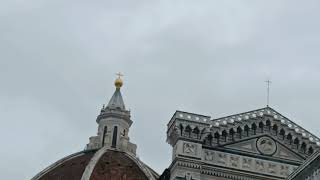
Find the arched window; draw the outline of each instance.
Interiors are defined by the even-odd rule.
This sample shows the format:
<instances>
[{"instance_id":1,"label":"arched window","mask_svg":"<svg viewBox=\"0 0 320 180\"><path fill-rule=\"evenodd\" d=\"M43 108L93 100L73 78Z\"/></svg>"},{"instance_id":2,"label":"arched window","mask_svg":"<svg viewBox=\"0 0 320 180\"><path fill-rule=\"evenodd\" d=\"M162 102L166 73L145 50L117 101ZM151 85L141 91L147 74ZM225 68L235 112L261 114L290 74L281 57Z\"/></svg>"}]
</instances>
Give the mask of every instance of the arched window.
<instances>
[{"instance_id":1,"label":"arched window","mask_svg":"<svg viewBox=\"0 0 320 180\"><path fill-rule=\"evenodd\" d=\"M102 139L102 143L101 146L103 147L105 143L105 137L107 133L107 126L104 126L103 131Z\"/></svg>"},{"instance_id":2,"label":"arched window","mask_svg":"<svg viewBox=\"0 0 320 180\"><path fill-rule=\"evenodd\" d=\"M118 127L116 126L114 126L113 134L112 141L112 148L116 148L117 142L117 135Z\"/></svg>"}]
</instances>

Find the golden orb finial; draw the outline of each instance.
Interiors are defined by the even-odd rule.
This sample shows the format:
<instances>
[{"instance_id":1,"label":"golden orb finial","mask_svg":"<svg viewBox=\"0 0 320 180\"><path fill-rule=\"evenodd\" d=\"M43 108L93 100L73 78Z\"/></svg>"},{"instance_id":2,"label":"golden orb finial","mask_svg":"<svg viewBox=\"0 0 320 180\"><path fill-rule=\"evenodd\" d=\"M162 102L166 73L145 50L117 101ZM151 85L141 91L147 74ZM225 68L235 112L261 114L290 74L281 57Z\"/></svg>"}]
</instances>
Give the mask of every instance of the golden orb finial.
<instances>
[{"instance_id":1,"label":"golden orb finial","mask_svg":"<svg viewBox=\"0 0 320 180\"><path fill-rule=\"evenodd\" d=\"M121 88L123 84L123 79L122 81L121 76L123 76L120 72L116 74L118 77L115 81L115 83L114 83L117 89L120 89Z\"/></svg>"}]
</instances>

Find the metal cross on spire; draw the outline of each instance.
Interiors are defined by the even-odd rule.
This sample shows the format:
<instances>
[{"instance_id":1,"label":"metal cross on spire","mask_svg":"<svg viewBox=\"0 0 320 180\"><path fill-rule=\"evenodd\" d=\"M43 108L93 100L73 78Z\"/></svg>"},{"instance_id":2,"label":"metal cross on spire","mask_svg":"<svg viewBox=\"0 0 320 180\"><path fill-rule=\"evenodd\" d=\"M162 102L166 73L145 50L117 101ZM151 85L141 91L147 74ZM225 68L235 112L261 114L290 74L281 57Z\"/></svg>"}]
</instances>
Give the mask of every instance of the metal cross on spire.
<instances>
[{"instance_id":1,"label":"metal cross on spire","mask_svg":"<svg viewBox=\"0 0 320 180\"><path fill-rule=\"evenodd\" d=\"M267 107L269 107L270 91L270 84L272 83L269 79L266 81L264 82L267 83Z\"/></svg>"},{"instance_id":2,"label":"metal cross on spire","mask_svg":"<svg viewBox=\"0 0 320 180\"><path fill-rule=\"evenodd\" d=\"M117 75L120 80L121 78L121 77L125 76L122 74L120 73L122 72L119 72L115 74Z\"/></svg>"}]
</instances>

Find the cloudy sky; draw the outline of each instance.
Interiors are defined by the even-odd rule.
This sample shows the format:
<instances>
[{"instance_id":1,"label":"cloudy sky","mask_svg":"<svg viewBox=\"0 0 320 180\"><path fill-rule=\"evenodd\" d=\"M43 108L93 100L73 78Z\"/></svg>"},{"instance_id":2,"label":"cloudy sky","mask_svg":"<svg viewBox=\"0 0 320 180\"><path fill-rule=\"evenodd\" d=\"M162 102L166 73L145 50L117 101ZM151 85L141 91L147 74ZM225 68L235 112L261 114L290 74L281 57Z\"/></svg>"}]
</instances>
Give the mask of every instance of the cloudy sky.
<instances>
[{"instance_id":1,"label":"cloudy sky","mask_svg":"<svg viewBox=\"0 0 320 180\"><path fill-rule=\"evenodd\" d=\"M131 140L138 144L138 154L141 159L160 173L170 164L171 148L166 142L166 125L176 109L208 115L214 118L264 107L266 103L266 86L264 81L269 78L273 81L271 88L271 106L278 111L320 137L318 113L320 98L320 20L319 1L287 1L283 0L251 1L212 1L174 1L170 0L158 1L127 0L122 1L98 0L85 1L81 0L2 0L0 4L0 123L0 179L21 180L30 178L50 164L65 156L83 149L88 141L88 137L96 134L97 125L95 119L102 105L107 102L115 90L113 84L116 72L120 71L124 74L125 86L121 89L126 104L131 110L134 123L130 130Z\"/></svg>"}]
</instances>

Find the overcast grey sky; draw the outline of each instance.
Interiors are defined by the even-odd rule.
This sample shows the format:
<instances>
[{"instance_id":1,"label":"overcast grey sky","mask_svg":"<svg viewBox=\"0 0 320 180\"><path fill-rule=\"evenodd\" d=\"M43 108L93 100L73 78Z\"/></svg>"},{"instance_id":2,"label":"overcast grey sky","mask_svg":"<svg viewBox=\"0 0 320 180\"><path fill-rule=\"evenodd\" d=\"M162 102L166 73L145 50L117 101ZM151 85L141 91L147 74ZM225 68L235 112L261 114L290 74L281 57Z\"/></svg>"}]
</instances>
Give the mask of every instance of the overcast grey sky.
<instances>
[{"instance_id":1,"label":"overcast grey sky","mask_svg":"<svg viewBox=\"0 0 320 180\"><path fill-rule=\"evenodd\" d=\"M102 105L108 102L114 91L113 83L116 72L120 71L125 74L122 92L126 104L131 110L134 123L130 130L131 141L137 143L139 157L146 163L160 173L170 164L171 148L166 142L166 124L177 109L217 117L256 109L266 106L266 87L264 82L268 77L273 81L271 89L271 106L292 120L319 136L320 66L320 1L287 1L283 0L249 1L213 1L175 1L169 0L157 1L63 0L1 0L0 5L0 136L1 140L0 157L0 179L15 180L29 179L38 172L57 160L72 153L82 150L88 142L88 137L96 134L97 126L95 119Z\"/></svg>"}]
</instances>

